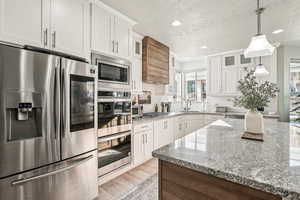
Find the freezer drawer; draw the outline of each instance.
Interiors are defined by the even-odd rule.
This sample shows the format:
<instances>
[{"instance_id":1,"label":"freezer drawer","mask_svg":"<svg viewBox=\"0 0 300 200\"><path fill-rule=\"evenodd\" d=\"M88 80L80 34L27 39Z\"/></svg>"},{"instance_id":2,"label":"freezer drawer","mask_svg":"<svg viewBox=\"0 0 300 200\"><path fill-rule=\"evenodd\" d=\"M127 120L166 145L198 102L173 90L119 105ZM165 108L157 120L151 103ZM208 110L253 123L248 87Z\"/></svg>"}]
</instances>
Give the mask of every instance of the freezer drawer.
<instances>
[{"instance_id":1,"label":"freezer drawer","mask_svg":"<svg viewBox=\"0 0 300 200\"><path fill-rule=\"evenodd\" d=\"M21 200L92 200L96 199L98 195L97 178L97 150L71 159L38 169L4 179L0 180L0 199Z\"/></svg>"}]
</instances>

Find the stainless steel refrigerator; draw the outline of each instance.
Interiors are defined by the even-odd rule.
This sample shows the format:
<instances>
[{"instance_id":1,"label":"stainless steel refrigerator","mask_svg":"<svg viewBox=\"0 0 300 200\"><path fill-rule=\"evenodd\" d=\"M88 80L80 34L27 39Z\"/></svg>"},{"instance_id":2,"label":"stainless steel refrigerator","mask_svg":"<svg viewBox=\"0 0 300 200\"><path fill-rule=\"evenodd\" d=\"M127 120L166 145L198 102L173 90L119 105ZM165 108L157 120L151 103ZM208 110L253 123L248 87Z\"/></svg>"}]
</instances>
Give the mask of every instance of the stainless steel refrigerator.
<instances>
[{"instance_id":1,"label":"stainless steel refrigerator","mask_svg":"<svg viewBox=\"0 0 300 200\"><path fill-rule=\"evenodd\" d=\"M0 199L19 200L89 200L96 199L98 194L97 183L97 129L96 101L97 69L87 63L31 50L8 46L0 44L0 51L0 182Z\"/></svg>"}]
</instances>

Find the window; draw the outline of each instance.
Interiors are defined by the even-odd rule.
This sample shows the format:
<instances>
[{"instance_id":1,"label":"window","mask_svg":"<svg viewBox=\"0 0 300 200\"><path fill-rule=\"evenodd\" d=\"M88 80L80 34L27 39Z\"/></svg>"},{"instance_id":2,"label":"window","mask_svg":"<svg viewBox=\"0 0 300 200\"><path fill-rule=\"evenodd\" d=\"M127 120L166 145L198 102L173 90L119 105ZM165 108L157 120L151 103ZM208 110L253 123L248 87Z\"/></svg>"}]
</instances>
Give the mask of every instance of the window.
<instances>
[{"instance_id":1,"label":"window","mask_svg":"<svg viewBox=\"0 0 300 200\"><path fill-rule=\"evenodd\" d=\"M244 54L241 54L240 57L240 64L250 64L251 62L251 58L245 58Z\"/></svg>"},{"instance_id":2,"label":"window","mask_svg":"<svg viewBox=\"0 0 300 200\"><path fill-rule=\"evenodd\" d=\"M206 99L206 71L201 71L203 72L197 72L197 85L196 83L197 87L197 101L202 101Z\"/></svg>"},{"instance_id":3,"label":"window","mask_svg":"<svg viewBox=\"0 0 300 200\"><path fill-rule=\"evenodd\" d=\"M190 100L195 101L196 99L196 72L192 72L190 73L185 73L185 89L186 93L185 97Z\"/></svg>"},{"instance_id":4,"label":"window","mask_svg":"<svg viewBox=\"0 0 300 200\"><path fill-rule=\"evenodd\" d=\"M235 65L235 56L229 56L225 57L225 66L231 66Z\"/></svg>"},{"instance_id":5,"label":"window","mask_svg":"<svg viewBox=\"0 0 300 200\"><path fill-rule=\"evenodd\" d=\"M205 71L185 73L185 85L184 83L185 91L185 98L186 98L192 101L198 101L200 102L205 100L206 98L206 69Z\"/></svg>"}]
</instances>

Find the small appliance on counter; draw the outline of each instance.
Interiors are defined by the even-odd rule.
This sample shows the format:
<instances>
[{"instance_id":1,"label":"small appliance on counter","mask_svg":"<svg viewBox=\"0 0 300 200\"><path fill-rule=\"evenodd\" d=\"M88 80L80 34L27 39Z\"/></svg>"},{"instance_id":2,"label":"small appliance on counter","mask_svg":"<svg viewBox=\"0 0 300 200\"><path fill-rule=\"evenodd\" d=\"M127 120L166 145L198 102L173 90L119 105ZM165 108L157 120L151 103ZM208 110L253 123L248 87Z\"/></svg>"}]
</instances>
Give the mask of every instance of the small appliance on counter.
<instances>
[{"instance_id":1,"label":"small appliance on counter","mask_svg":"<svg viewBox=\"0 0 300 200\"><path fill-rule=\"evenodd\" d=\"M226 106L216 106L216 112L219 113L224 113L228 112L228 107Z\"/></svg>"},{"instance_id":2,"label":"small appliance on counter","mask_svg":"<svg viewBox=\"0 0 300 200\"><path fill-rule=\"evenodd\" d=\"M161 112L165 112L169 113L171 109L171 102L162 102L161 105Z\"/></svg>"},{"instance_id":3,"label":"small appliance on counter","mask_svg":"<svg viewBox=\"0 0 300 200\"><path fill-rule=\"evenodd\" d=\"M143 105L137 104L136 104L132 106L132 118L137 119L142 118L143 116Z\"/></svg>"},{"instance_id":4,"label":"small appliance on counter","mask_svg":"<svg viewBox=\"0 0 300 200\"><path fill-rule=\"evenodd\" d=\"M138 95L138 104L151 104L151 95L152 95L151 91L143 91L143 93Z\"/></svg>"}]
</instances>

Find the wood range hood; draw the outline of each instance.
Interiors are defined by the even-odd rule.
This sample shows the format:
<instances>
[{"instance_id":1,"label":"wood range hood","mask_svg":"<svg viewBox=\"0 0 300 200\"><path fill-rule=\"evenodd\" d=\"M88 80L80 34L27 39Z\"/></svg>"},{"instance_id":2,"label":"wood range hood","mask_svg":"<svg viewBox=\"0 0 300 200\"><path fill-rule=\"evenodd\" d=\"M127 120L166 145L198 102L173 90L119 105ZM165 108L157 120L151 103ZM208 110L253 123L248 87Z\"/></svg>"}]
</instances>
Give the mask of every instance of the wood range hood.
<instances>
[{"instance_id":1,"label":"wood range hood","mask_svg":"<svg viewBox=\"0 0 300 200\"><path fill-rule=\"evenodd\" d=\"M148 36L146 36L143 40L143 50L142 59L143 71L143 75L142 77L144 82L154 84L169 84L169 47L155 40Z\"/></svg>"}]
</instances>

